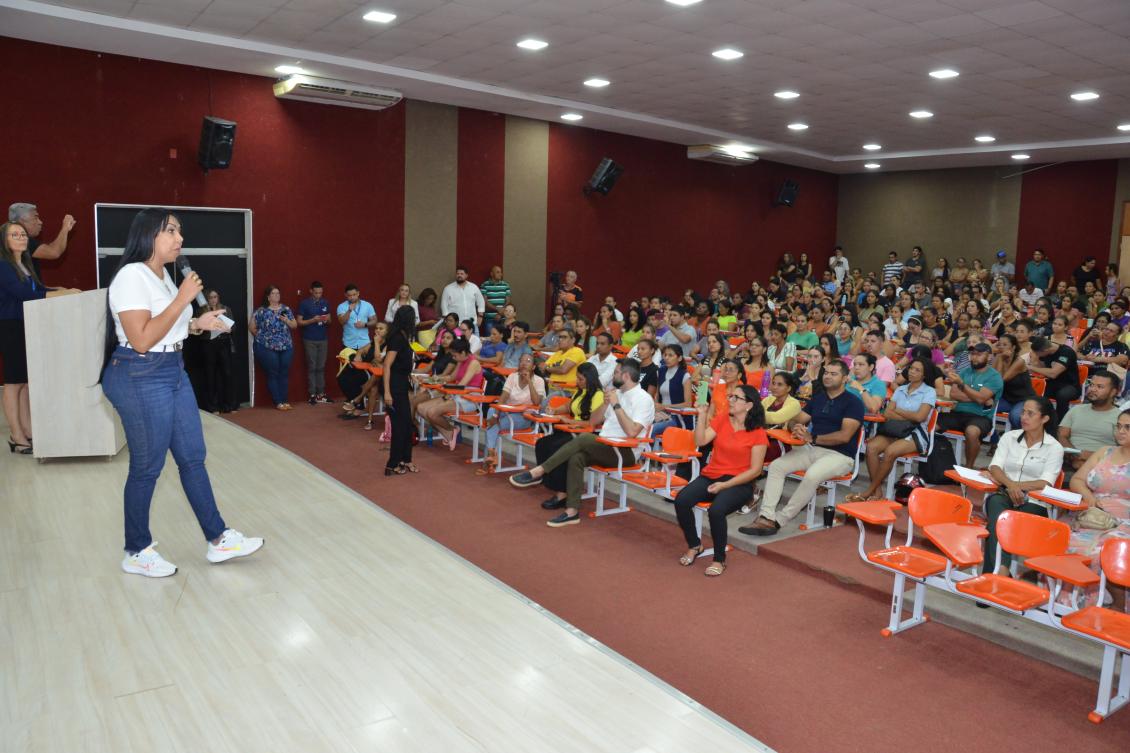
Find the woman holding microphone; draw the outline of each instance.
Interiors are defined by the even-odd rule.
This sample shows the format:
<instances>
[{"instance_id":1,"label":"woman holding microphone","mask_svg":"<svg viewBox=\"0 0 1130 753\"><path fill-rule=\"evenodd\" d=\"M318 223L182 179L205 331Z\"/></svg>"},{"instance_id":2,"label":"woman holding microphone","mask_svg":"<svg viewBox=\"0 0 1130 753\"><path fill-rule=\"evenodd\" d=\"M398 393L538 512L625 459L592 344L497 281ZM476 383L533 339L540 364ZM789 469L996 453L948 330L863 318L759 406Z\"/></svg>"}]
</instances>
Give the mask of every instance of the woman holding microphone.
<instances>
[{"instance_id":1,"label":"woman holding microphone","mask_svg":"<svg viewBox=\"0 0 1130 753\"><path fill-rule=\"evenodd\" d=\"M172 576L177 568L157 554L149 529L149 513L155 484L170 449L178 466L181 484L208 543L206 557L212 564L251 554L263 546L262 538L249 538L227 527L218 511L204 461L206 453L198 408L182 359L183 340L192 332L225 330L216 310L191 319L191 302L204 289L198 274L188 274L178 290L164 267L178 257L183 242L179 219L166 209L152 208L140 211L131 224L121 261L108 289L107 348L101 383L105 394L120 415L130 454L129 474L124 489L125 555L121 566L124 572L152 577Z\"/></svg>"}]
</instances>

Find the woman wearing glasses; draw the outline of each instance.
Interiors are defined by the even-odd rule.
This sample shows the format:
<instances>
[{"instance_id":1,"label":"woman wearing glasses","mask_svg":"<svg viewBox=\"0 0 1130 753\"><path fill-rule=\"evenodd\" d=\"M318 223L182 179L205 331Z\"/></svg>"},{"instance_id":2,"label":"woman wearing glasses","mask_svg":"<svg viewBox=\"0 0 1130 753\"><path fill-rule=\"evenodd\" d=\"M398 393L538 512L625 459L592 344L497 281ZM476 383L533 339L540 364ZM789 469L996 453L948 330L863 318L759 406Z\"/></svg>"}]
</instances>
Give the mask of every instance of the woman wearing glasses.
<instances>
[{"instance_id":1,"label":"woman wearing glasses","mask_svg":"<svg viewBox=\"0 0 1130 753\"><path fill-rule=\"evenodd\" d=\"M10 221L0 226L2 241L0 262L0 356L3 360L3 409L10 431L8 442L10 452L26 455L32 454L32 443L23 310L23 302L81 292L77 289L53 289L45 287L38 277L28 248L29 238L23 226Z\"/></svg>"},{"instance_id":2,"label":"woman wearing glasses","mask_svg":"<svg viewBox=\"0 0 1130 753\"><path fill-rule=\"evenodd\" d=\"M690 567L704 550L694 522L694 507L700 502L712 502L708 515L713 545L713 562L705 571L705 576L718 577L726 570L727 516L738 510L750 500L753 494L753 484L762 471L768 440L765 430L765 416L758 390L748 385L736 385L727 394L728 411L719 410L711 421L707 420L708 405L699 405L695 431L695 443L700 447L713 442L713 449L708 462L699 475L679 492L675 501L678 522L683 532L688 549L678 562L685 567Z\"/></svg>"}]
</instances>

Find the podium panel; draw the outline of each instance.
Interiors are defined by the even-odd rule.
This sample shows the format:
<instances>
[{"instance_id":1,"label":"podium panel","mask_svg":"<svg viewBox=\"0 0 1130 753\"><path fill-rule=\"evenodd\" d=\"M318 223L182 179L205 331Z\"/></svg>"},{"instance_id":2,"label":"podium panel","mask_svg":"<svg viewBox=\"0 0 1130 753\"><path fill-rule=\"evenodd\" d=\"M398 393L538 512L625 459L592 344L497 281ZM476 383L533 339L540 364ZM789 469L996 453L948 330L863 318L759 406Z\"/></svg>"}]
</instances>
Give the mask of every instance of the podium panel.
<instances>
[{"instance_id":1,"label":"podium panel","mask_svg":"<svg viewBox=\"0 0 1130 753\"><path fill-rule=\"evenodd\" d=\"M26 302L24 308L30 403L35 457L41 460L49 458L98 456L113 457L125 446L125 438L118 415L104 395L99 380L104 354L107 290L101 289L79 294Z\"/></svg>"}]
</instances>

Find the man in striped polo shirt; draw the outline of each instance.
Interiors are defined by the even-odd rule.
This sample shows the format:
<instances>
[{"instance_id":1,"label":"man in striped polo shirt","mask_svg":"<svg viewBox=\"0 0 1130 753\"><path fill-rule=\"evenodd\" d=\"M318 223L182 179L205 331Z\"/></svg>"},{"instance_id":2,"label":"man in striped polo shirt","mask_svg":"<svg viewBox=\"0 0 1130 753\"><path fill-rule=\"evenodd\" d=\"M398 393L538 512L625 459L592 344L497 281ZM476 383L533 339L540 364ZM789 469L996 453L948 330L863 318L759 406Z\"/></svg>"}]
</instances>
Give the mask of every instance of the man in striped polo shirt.
<instances>
[{"instance_id":1,"label":"man in striped polo shirt","mask_svg":"<svg viewBox=\"0 0 1130 753\"><path fill-rule=\"evenodd\" d=\"M511 302L511 286L503 279L501 266L496 265L491 268L489 277L480 287L485 303L484 320L482 330L484 335L488 335L493 327L494 320L499 317L504 306Z\"/></svg>"},{"instance_id":2,"label":"man in striped polo shirt","mask_svg":"<svg viewBox=\"0 0 1130 753\"><path fill-rule=\"evenodd\" d=\"M884 284L890 283L897 286L901 285L903 273L903 265L898 259L897 252L891 251L888 256L888 262L883 266L882 273L882 280Z\"/></svg>"}]
</instances>

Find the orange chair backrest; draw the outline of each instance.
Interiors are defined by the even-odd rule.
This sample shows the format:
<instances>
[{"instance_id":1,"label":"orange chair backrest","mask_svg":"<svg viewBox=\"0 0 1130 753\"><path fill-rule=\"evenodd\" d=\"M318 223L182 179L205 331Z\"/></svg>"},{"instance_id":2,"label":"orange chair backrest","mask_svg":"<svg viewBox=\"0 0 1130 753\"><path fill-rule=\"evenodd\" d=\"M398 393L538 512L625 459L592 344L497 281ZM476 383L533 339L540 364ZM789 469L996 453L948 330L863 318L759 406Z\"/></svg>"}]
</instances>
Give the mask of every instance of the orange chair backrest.
<instances>
[{"instance_id":1,"label":"orange chair backrest","mask_svg":"<svg viewBox=\"0 0 1130 753\"><path fill-rule=\"evenodd\" d=\"M669 427L663 431L661 438L661 444L664 452L679 454L694 452L696 448L693 431L676 427Z\"/></svg>"},{"instance_id":2,"label":"orange chair backrest","mask_svg":"<svg viewBox=\"0 0 1130 753\"><path fill-rule=\"evenodd\" d=\"M996 532L1001 546L1005 551L1027 557L1062 554L1066 552L1070 536L1070 527L1064 522L1014 510L1006 510L998 518Z\"/></svg>"},{"instance_id":3,"label":"orange chair backrest","mask_svg":"<svg viewBox=\"0 0 1130 753\"><path fill-rule=\"evenodd\" d=\"M736 347L740 345L744 342L744 336L733 336L728 338L728 344L732 347Z\"/></svg>"},{"instance_id":4,"label":"orange chair backrest","mask_svg":"<svg viewBox=\"0 0 1130 753\"><path fill-rule=\"evenodd\" d=\"M1033 389L1038 396L1044 396L1046 389L1046 382L1045 378L1033 376L1031 379Z\"/></svg>"},{"instance_id":5,"label":"orange chair backrest","mask_svg":"<svg viewBox=\"0 0 1130 753\"><path fill-rule=\"evenodd\" d=\"M547 406L549 410L553 410L569 403L571 398L567 396L559 396L550 397Z\"/></svg>"},{"instance_id":6,"label":"orange chair backrest","mask_svg":"<svg viewBox=\"0 0 1130 753\"><path fill-rule=\"evenodd\" d=\"M927 428L927 434L932 435L935 431L940 414L940 411L936 408L934 408L929 416Z\"/></svg>"},{"instance_id":7,"label":"orange chair backrest","mask_svg":"<svg viewBox=\"0 0 1130 753\"><path fill-rule=\"evenodd\" d=\"M957 522L962 523L970 521L972 505L968 499L953 493L929 488L919 488L913 490L909 498L908 511L911 519L916 527L942 523Z\"/></svg>"},{"instance_id":8,"label":"orange chair backrest","mask_svg":"<svg viewBox=\"0 0 1130 753\"><path fill-rule=\"evenodd\" d=\"M1105 543L1101 551L1100 560L1102 568L1106 575L1108 581L1124 587L1130 587L1130 539L1122 538L1112 538Z\"/></svg>"},{"instance_id":9,"label":"orange chair backrest","mask_svg":"<svg viewBox=\"0 0 1130 753\"><path fill-rule=\"evenodd\" d=\"M1081 387L1087 380L1089 375L1089 366L1085 364L1078 364L1078 371L1079 383Z\"/></svg>"}]
</instances>

